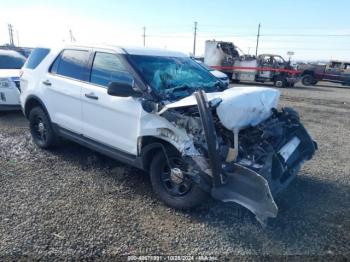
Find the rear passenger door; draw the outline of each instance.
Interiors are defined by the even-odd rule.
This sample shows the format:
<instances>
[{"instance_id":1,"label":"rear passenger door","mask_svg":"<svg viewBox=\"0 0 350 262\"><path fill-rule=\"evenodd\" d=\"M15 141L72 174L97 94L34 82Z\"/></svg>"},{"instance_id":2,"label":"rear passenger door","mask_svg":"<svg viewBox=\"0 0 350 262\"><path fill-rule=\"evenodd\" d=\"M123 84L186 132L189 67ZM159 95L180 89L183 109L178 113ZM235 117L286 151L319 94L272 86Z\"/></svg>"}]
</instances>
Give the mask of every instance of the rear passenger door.
<instances>
[{"instance_id":1,"label":"rear passenger door","mask_svg":"<svg viewBox=\"0 0 350 262\"><path fill-rule=\"evenodd\" d=\"M45 103L47 106L52 122L63 128L78 134L82 134L82 120L81 97L82 82L88 80L88 74L89 74L87 66L90 53L88 49L64 49L52 64L46 77L41 84L46 86L45 90L46 94L44 96L46 100Z\"/></svg>"},{"instance_id":2,"label":"rear passenger door","mask_svg":"<svg viewBox=\"0 0 350 262\"><path fill-rule=\"evenodd\" d=\"M133 155L137 155L137 136L139 128L141 110L142 110L140 102L136 99L131 97L121 97L111 96L107 94L107 89L109 82L118 81L130 82L134 81L132 76L128 71L125 66L123 59L117 54L101 51L97 51L94 55L92 62L91 71L89 83L83 83L82 94L82 116L84 124L83 132L84 136L105 145Z\"/></svg>"}]
</instances>

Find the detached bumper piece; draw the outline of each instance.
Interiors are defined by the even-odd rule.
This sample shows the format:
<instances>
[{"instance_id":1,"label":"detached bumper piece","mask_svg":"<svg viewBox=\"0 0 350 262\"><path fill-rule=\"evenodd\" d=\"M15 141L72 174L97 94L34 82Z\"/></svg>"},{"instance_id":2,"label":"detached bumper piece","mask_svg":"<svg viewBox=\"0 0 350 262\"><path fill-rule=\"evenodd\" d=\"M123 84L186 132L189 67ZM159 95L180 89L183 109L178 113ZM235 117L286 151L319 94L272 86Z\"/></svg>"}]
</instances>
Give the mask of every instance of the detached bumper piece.
<instances>
[{"instance_id":1,"label":"detached bumper piece","mask_svg":"<svg viewBox=\"0 0 350 262\"><path fill-rule=\"evenodd\" d=\"M212 172L212 182L211 194L213 198L226 202L234 202L240 204L254 213L257 219L262 225L266 224L268 218L276 217L278 212L278 208L273 198L290 183L295 177L304 161L311 159L317 149L317 144L312 139L302 124L300 123L298 114L294 110L289 108L285 108L281 111L273 110L271 117L254 127L250 127L241 131L239 138L239 152L235 161L228 163L222 160L225 158L220 157L220 147L211 114L213 109L210 106L203 92L196 92L196 97L208 148L208 157Z\"/></svg>"}]
</instances>

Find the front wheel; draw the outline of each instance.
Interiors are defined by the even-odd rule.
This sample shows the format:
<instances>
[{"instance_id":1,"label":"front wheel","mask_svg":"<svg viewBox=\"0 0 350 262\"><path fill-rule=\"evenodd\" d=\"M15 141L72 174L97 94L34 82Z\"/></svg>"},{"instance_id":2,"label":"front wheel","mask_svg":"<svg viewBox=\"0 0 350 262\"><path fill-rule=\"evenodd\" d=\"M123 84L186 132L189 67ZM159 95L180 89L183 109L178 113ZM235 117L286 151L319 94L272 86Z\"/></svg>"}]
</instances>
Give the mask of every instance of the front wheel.
<instances>
[{"instance_id":1,"label":"front wheel","mask_svg":"<svg viewBox=\"0 0 350 262\"><path fill-rule=\"evenodd\" d=\"M187 165L178 152L170 151L168 149L166 158L164 151L159 151L155 156L151 164L150 173L151 181L153 189L157 196L169 206L180 209L188 209L199 205L207 199L208 194L201 189L197 184L193 182L191 176L187 173L188 167Z\"/></svg>"},{"instance_id":2,"label":"front wheel","mask_svg":"<svg viewBox=\"0 0 350 262\"><path fill-rule=\"evenodd\" d=\"M304 75L301 81L303 85L307 86L314 85L315 82L316 84L316 81L312 75L308 74L306 75Z\"/></svg>"},{"instance_id":3,"label":"front wheel","mask_svg":"<svg viewBox=\"0 0 350 262\"><path fill-rule=\"evenodd\" d=\"M274 82L274 86L279 88L283 88L287 87L287 80L283 77L277 77Z\"/></svg>"},{"instance_id":4,"label":"front wheel","mask_svg":"<svg viewBox=\"0 0 350 262\"><path fill-rule=\"evenodd\" d=\"M29 116L29 120L30 130L34 143L41 148L46 149L47 149L55 145L56 140L56 136L54 131L51 125L51 123L47 115L43 109L39 107L35 107L30 111Z\"/></svg>"}]
</instances>

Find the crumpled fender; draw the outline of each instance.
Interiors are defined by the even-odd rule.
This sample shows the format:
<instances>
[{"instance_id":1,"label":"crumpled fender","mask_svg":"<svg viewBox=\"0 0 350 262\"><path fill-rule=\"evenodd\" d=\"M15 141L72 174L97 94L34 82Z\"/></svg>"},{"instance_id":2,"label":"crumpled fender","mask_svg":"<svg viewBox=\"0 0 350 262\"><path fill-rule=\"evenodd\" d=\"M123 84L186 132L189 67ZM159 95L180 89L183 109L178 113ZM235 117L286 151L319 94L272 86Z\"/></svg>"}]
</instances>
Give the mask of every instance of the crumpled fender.
<instances>
[{"instance_id":1,"label":"crumpled fender","mask_svg":"<svg viewBox=\"0 0 350 262\"><path fill-rule=\"evenodd\" d=\"M255 214L258 221L264 226L268 217L277 217L278 208L272 196L267 180L254 171L247 168L236 163L232 165L230 163L230 171L228 172L222 169L222 162L219 156L217 141L214 124L211 115L206 95L203 91L195 92L198 107L201 118L208 147L208 155L212 173L213 185L211 191L212 197L223 202L235 202L245 207Z\"/></svg>"},{"instance_id":2,"label":"crumpled fender","mask_svg":"<svg viewBox=\"0 0 350 262\"><path fill-rule=\"evenodd\" d=\"M273 198L267 180L260 175L252 170L238 164L234 164L232 173L226 173L225 184L212 188L211 193L212 197L223 202L234 202L243 206L255 214L257 220L264 226L269 217L273 218L277 216L278 208Z\"/></svg>"}]
</instances>

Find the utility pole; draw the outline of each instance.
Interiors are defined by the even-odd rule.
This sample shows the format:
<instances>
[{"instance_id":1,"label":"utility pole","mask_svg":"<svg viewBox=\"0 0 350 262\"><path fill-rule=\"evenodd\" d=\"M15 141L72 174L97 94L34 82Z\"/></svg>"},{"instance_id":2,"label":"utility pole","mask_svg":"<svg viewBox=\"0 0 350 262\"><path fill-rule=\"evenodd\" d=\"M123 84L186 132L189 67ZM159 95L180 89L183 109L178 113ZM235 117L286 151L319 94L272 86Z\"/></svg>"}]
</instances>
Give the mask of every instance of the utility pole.
<instances>
[{"instance_id":1,"label":"utility pole","mask_svg":"<svg viewBox=\"0 0 350 262\"><path fill-rule=\"evenodd\" d=\"M71 42L75 42L76 40L73 35L71 28L69 31L70 36L70 40Z\"/></svg>"},{"instance_id":2,"label":"utility pole","mask_svg":"<svg viewBox=\"0 0 350 262\"><path fill-rule=\"evenodd\" d=\"M257 58L258 53L259 41L260 35L260 31L261 25L259 22L258 29L257 39L256 48L256 53L255 54Z\"/></svg>"},{"instance_id":3,"label":"utility pole","mask_svg":"<svg viewBox=\"0 0 350 262\"><path fill-rule=\"evenodd\" d=\"M8 24L8 30L9 34L10 46L14 46L13 35L13 28L12 24Z\"/></svg>"},{"instance_id":4,"label":"utility pole","mask_svg":"<svg viewBox=\"0 0 350 262\"><path fill-rule=\"evenodd\" d=\"M143 27L143 36L142 34L143 40L143 45L145 48L146 42L146 27Z\"/></svg>"},{"instance_id":5,"label":"utility pole","mask_svg":"<svg viewBox=\"0 0 350 262\"><path fill-rule=\"evenodd\" d=\"M196 46L197 32L197 28L198 24L196 21L194 24L194 38L193 51L193 55L195 58L196 50Z\"/></svg>"},{"instance_id":6,"label":"utility pole","mask_svg":"<svg viewBox=\"0 0 350 262\"><path fill-rule=\"evenodd\" d=\"M20 46L19 41L19 34L18 30L16 30L17 38L17 46L19 47Z\"/></svg>"}]
</instances>

